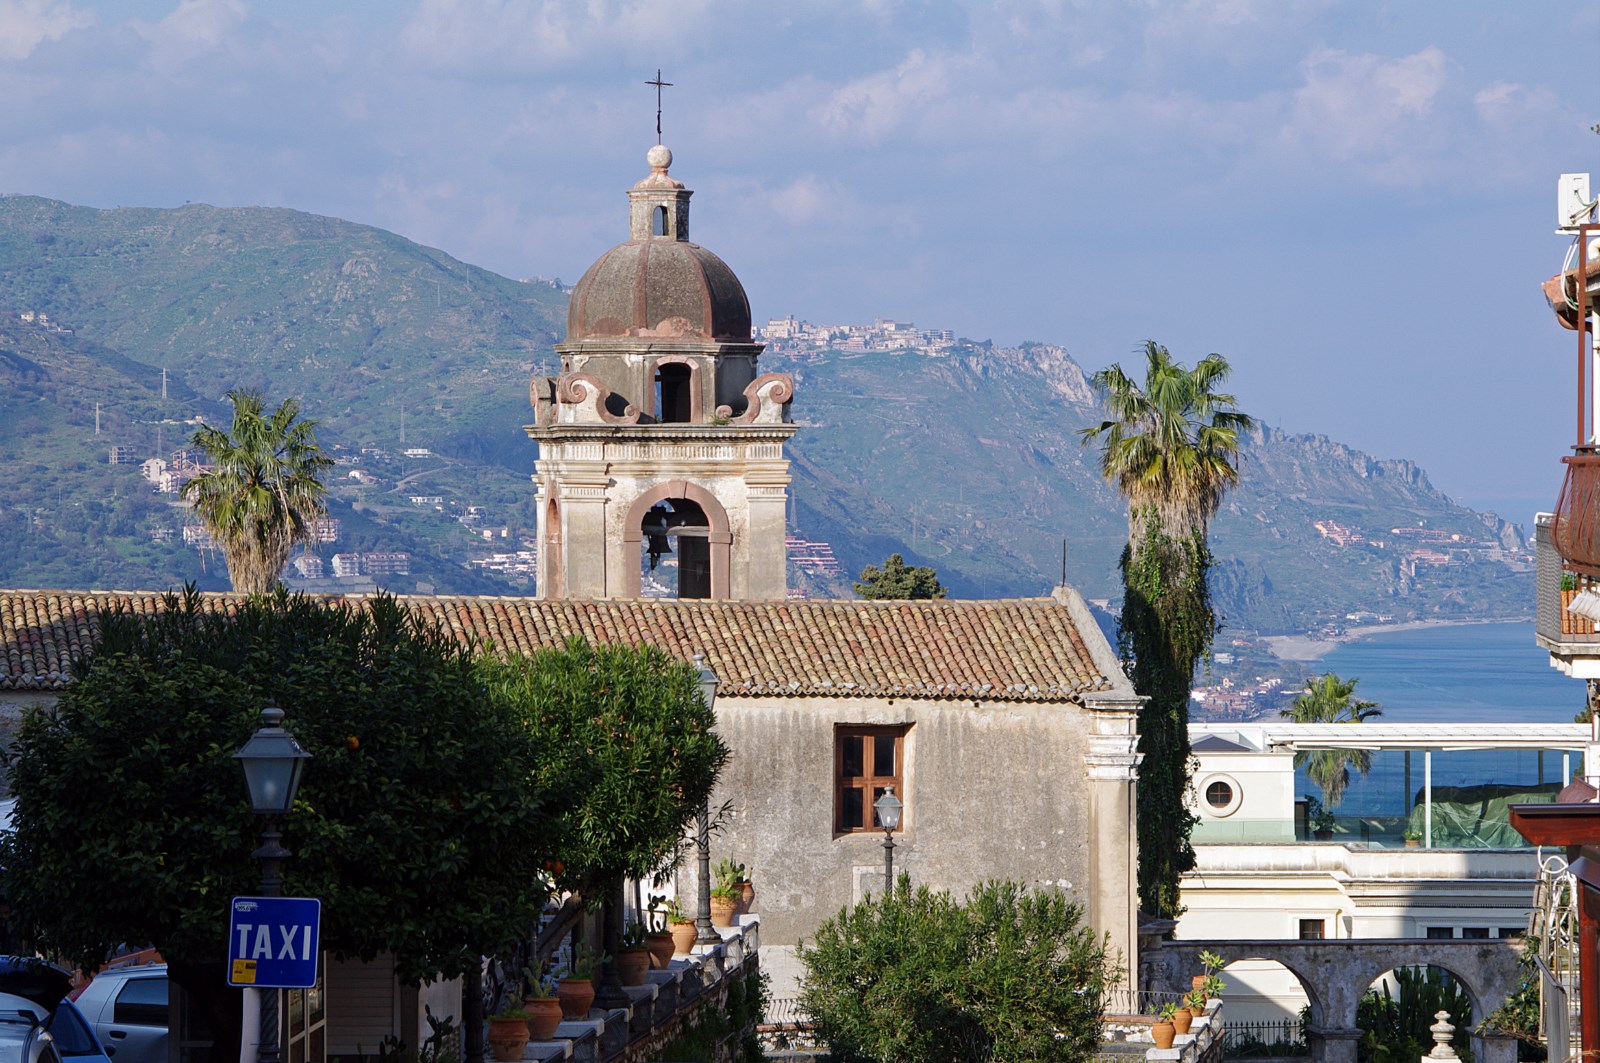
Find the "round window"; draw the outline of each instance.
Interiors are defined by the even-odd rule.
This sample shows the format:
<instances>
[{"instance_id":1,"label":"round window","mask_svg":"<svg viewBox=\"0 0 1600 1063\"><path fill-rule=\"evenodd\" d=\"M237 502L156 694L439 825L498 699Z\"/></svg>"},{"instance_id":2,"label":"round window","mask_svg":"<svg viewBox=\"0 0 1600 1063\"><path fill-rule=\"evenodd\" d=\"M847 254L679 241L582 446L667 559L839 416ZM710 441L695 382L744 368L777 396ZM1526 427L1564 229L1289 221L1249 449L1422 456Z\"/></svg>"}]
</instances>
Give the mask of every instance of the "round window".
<instances>
[{"instance_id":1,"label":"round window","mask_svg":"<svg viewBox=\"0 0 1600 1063\"><path fill-rule=\"evenodd\" d=\"M1202 812L1212 817L1223 818L1233 815L1241 806L1242 790L1237 781L1230 776L1222 774L1213 774L1198 781L1197 789L1203 799Z\"/></svg>"}]
</instances>

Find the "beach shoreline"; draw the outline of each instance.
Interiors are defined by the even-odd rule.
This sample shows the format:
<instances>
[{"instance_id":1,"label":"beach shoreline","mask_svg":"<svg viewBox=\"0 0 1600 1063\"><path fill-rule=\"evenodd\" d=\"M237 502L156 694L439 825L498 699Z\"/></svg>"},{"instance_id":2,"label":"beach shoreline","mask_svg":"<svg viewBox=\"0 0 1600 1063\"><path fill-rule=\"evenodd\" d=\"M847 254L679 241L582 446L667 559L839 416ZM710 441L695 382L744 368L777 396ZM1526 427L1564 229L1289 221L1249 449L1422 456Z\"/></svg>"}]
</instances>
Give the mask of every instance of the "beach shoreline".
<instances>
[{"instance_id":1,"label":"beach shoreline","mask_svg":"<svg viewBox=\"0 0 1600 1063\"><path fill-rule=\"evenodd\" d=\"M1340 646L1368 636L1388 633L1435 628L1508 623L1529 623L1532 616L1464 620L1425 620L1386 624L1362 625L1349 628L1341 635L1326 639L1308 635L1282 635L1262 637L1273 656L1280 660L1305 662L1318 660Z\"/></svg>"}]
</instances>

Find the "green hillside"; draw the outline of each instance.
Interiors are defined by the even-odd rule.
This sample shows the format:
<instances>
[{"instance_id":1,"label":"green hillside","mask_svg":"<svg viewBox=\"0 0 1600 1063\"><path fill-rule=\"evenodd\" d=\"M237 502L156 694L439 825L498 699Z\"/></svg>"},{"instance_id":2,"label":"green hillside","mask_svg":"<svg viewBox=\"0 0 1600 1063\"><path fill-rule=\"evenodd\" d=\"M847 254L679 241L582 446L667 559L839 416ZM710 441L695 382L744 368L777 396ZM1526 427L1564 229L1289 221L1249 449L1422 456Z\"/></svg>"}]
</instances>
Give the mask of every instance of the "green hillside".
<instances>
[{"instance_id":1,"label":"green hillside","mask_svg":"<svg viewBox=\"0 0 1600 1063\"><path fill-rule=\"evenodd\" d=\"M526 592L523 584L468 566L533 534L532 444L525 436L528 376L553 368L552 346L564 328L565 296L548 284L511 281L375 228L278 209L87 209L29 196L0 197L0 453L8 489L0 500L0 586L165 587L188 579L223 587L218 561L182 544L183 510L142 480L137 466L106 464L111 445L131 446L140 458L169 453L189 436L195 416L221 417L220 396L234 386L300 396L325 443L340 448L332 514L343 522L339 550L406 550L415 556L411 575L382 581L398 589L490 593ZM966 346L947 353L768 354L763 368L795 372L794 521L798 534L832 543L848 574L897 551L936 568L954 593L977 596L1037 594L1059 579L1065 538L1069 579L1092 597L1112 597L1125 525L1122 504L1100 480L1074 429L1099 419L1079 366L1059 348ZM1508 527L1450 503L1408 462L1379 462L1328 440L1264 431L1250 442L1242 485L1216 521L1217 595L1233 629L1300 630L1361 609L1413 617L1526 614L1530 583ZM1356 530L1344 546L1314 528L1317 520ZM1392 528L1419 529L1435 545L1394 537ZM849 578L809 590L847 594Z\"/></svg>"}]
</instances>

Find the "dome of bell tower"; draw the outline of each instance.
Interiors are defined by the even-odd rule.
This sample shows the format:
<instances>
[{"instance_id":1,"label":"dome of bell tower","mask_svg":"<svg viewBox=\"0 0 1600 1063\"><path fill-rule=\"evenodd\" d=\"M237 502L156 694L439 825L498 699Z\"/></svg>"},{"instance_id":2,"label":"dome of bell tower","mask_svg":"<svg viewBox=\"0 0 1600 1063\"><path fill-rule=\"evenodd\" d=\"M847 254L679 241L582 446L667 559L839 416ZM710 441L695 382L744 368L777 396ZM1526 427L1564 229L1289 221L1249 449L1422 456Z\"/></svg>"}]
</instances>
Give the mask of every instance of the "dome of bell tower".
<instances>
[{"instance_id":1,"label":"dome of bell tower","mask_svg":"<svg viewBox=\"0 0 1600 1063\"><path fill-rule=\"evenodd\" d=\"M646 155L652 172L630 189L630 239L604 253L587 269L570 296L566 342L629 337L714 342L751 343L751 317L747 296L735 273L716 254L688 240L689 200L692 192L668 173L673 153L658 143Z\"/></svg>"}]
</instances>

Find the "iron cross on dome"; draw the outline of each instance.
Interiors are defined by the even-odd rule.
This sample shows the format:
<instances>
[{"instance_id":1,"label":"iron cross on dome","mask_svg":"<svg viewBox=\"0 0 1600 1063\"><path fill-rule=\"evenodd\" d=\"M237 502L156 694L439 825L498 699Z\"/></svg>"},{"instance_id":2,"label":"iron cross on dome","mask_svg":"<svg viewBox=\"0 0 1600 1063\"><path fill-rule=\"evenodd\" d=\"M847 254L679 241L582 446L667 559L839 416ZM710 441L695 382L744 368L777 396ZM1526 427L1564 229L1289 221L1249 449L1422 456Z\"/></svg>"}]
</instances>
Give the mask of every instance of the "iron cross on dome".
<instances>
[{"instance_id":1,"label":"iron cross on dome","mask_svg":"<svg viewBox=\"0 0 1600 1063\"><path fill-rule=\"evenodd\" d=\"M655 78L644 83L656 87L657 98L656 125L658 144L662 142L661 116L662 112L662 89L666 87L672 87L673 83L663 82L661 70L658 68Z\"/></svg>"}]
</instances>

